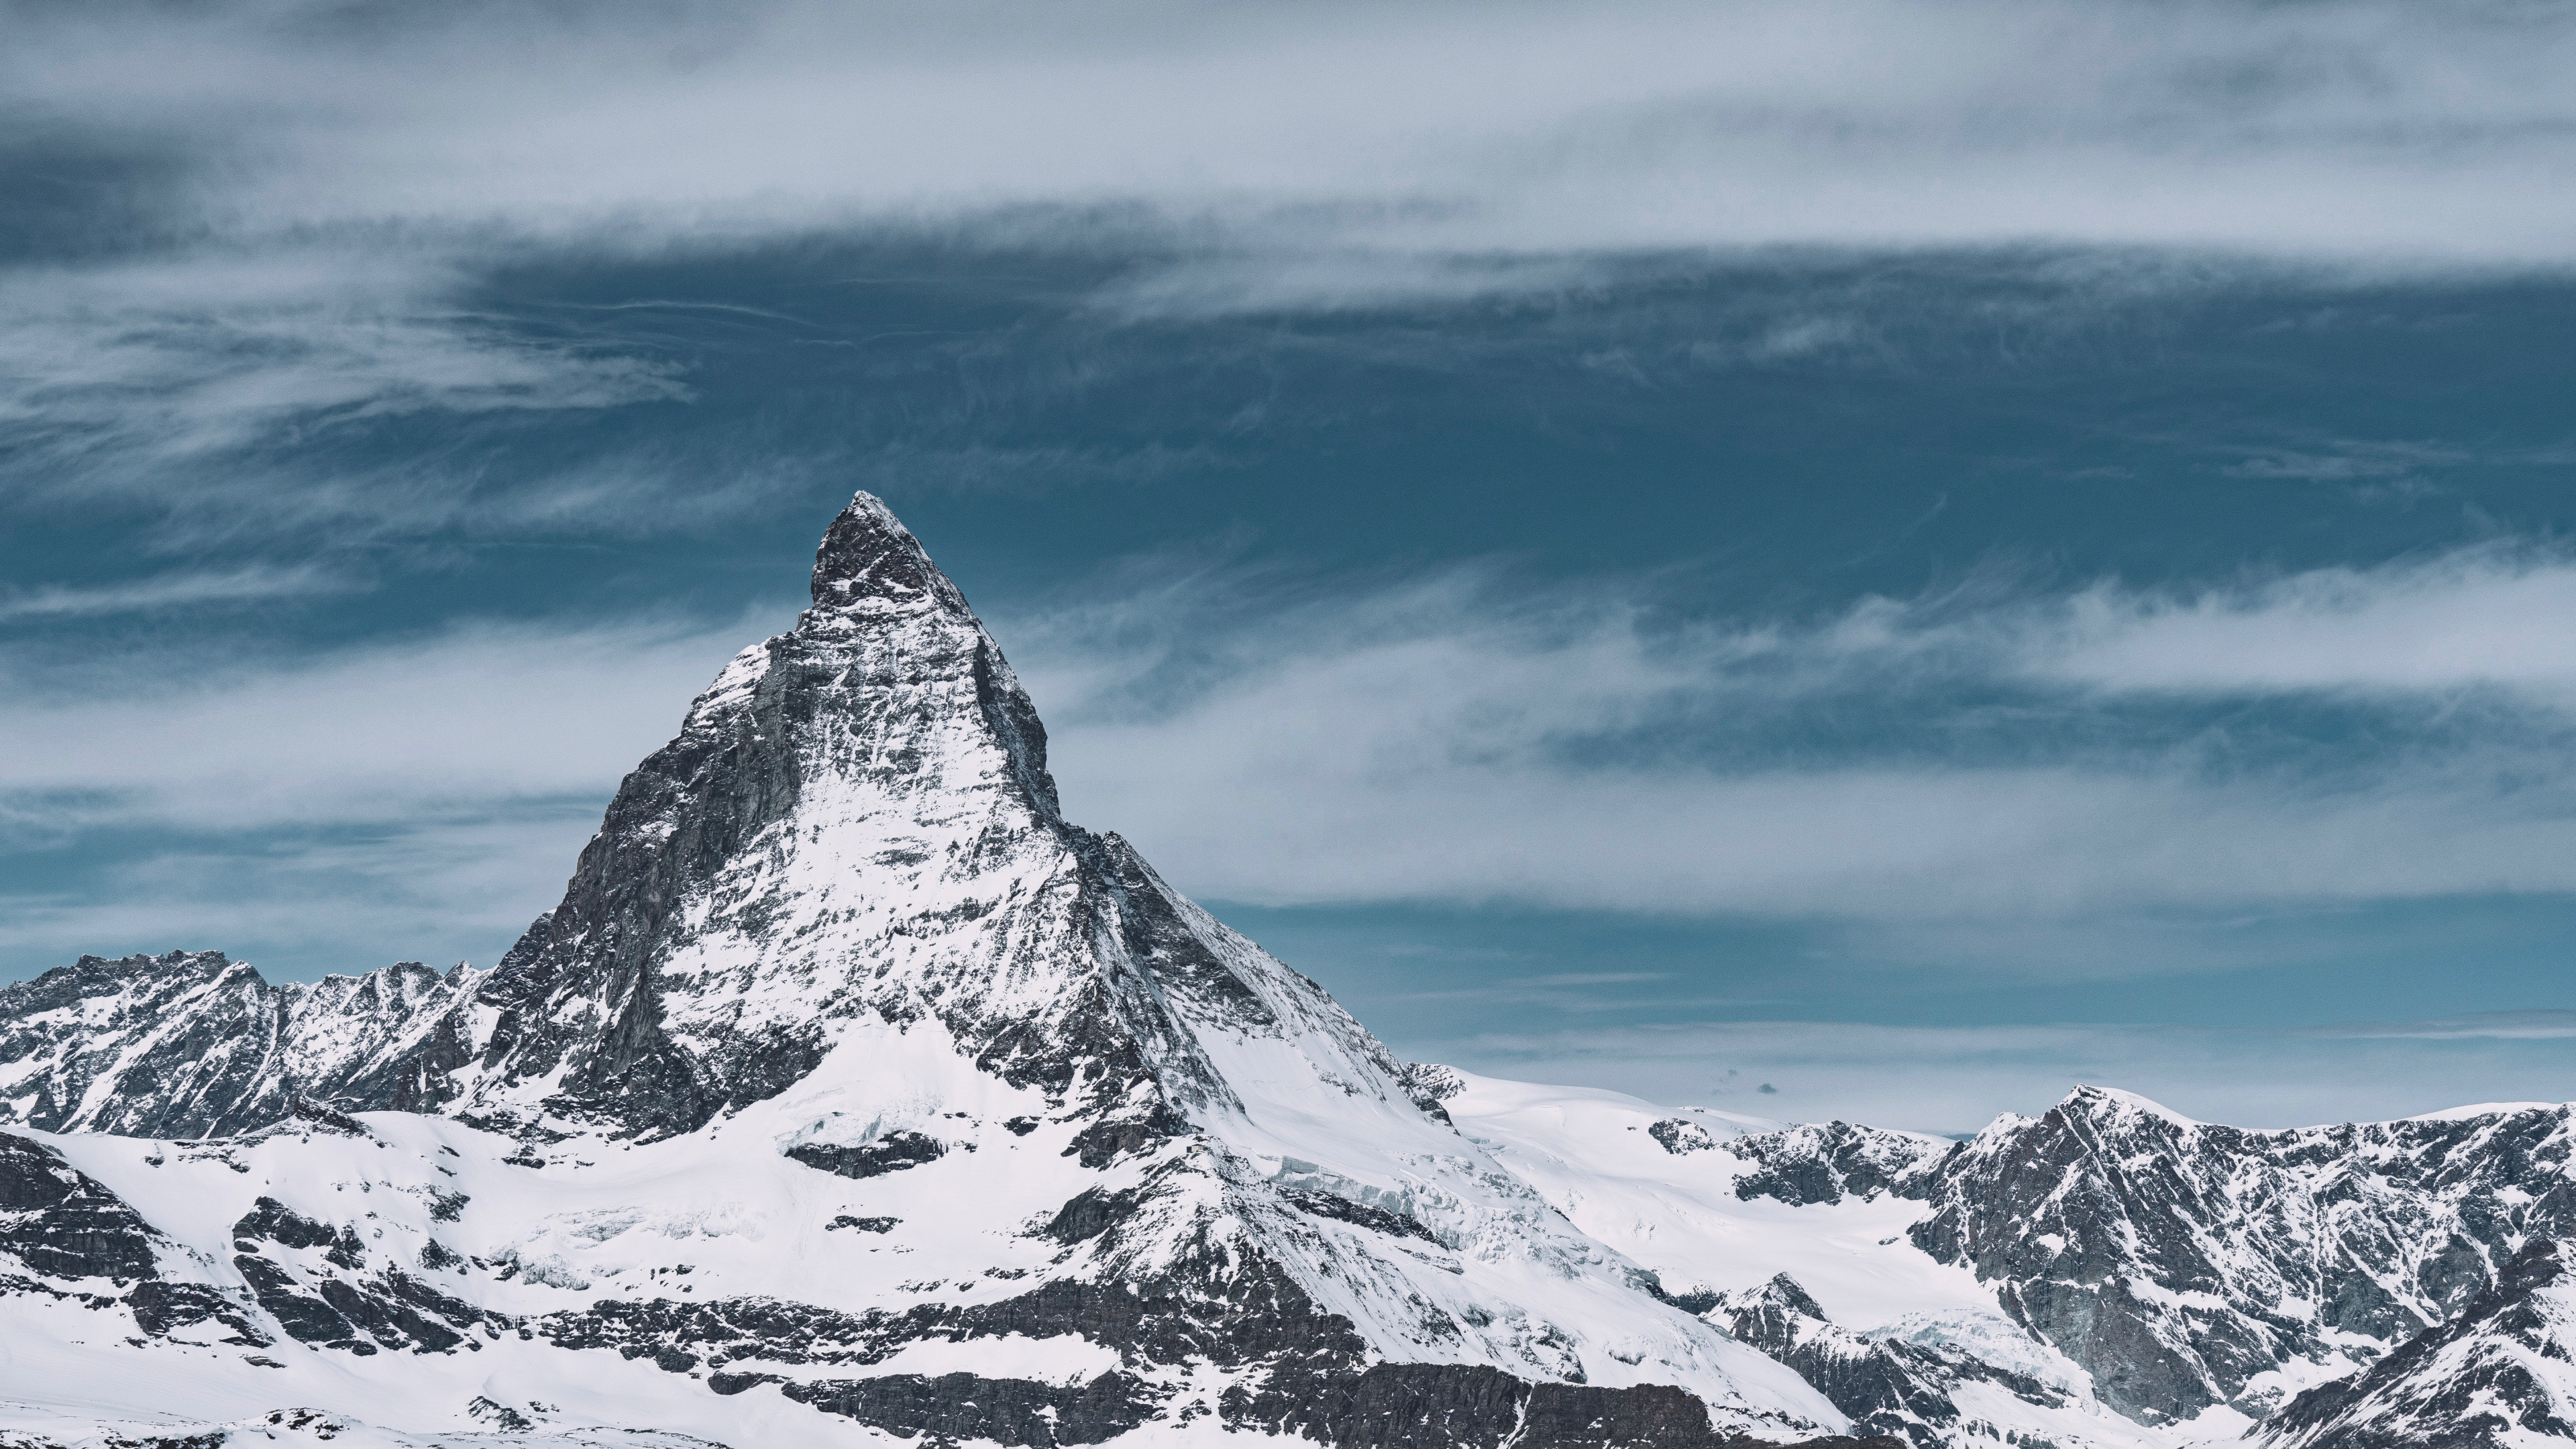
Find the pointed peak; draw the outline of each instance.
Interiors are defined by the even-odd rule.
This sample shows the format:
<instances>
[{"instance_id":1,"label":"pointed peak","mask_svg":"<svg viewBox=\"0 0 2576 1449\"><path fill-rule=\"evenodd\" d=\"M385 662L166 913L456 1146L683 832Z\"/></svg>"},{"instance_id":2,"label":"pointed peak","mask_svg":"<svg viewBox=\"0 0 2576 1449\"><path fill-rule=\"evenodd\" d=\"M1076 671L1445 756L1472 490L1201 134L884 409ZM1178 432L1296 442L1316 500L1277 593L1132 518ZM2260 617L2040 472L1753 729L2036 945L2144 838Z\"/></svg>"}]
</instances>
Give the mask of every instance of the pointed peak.
<instances>
[{"instance_id":1,"label":"pointed peak","mask_svg":"<svg viewBox=\"0 0 2576 1449\"><path fill-rule=\"evenodd\" d=\"M861 490L829 526L818 549L811 581L811 598L818 608L845 609L873 600L910 602L928 599L962 611L963 597L930 559L921 545L881 499Z\"/></svg>"},{"instance_id":2,"label":"pointed peak","mask_svg":"<svg viewBox=\"0 0 2576 1449\"><path fill-rule=\"evenodd\" d=\"M2094 1116L2133 1114L2157 1118L2178 1126L2195 1127L2205 1125L2141 1095L2123 1090L2079 1084L2059 1104L2059 1109Z\"/></svg>"},{"instance_id":3,"label":"pointed peak","mask_svg":"<svg viewBox=\"0 0 2576 1449\"><path fill-rule=\"evenodd\" d=\"M1800 1283L1787 1272L1780 1272L1749 1296L1748 1306L1775 1306L1802 1317L1829 1322L1829 1316Z\"/></svg>"}]
</instances>

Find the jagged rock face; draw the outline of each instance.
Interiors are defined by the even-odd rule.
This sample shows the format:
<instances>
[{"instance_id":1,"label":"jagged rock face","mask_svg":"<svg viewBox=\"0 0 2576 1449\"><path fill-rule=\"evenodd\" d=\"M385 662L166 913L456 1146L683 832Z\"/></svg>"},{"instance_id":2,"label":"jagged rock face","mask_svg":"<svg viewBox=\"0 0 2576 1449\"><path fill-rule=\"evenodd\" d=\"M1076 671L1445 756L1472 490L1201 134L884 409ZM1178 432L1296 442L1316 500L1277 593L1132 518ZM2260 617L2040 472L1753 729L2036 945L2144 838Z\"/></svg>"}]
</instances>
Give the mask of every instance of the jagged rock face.
<instances>
[{"instance_id":1,"label":"jagged rock face","mask_svg":"<svg viewBox=\"0 0 2576 1449\"><path fill-rule=\"evenodd\" d=\"M1842 1124L1782 1128L1711 1113L1680 1117L1613 1094L1474 1079L1444 1102L1459 1125L1588 1232L1656 1270L1668 1294L1796 1369L1858 1424L1949 1449L2002 1442L2073 1449L2180 1449L2298 1431L2297 1443L2396 1444L2462 1404L2509 1403L2499 1422L2533 1422L2564 1348L2526 1332L2513 1350L2461 1347L2502 1343L2490 1333L2446 1340L2464 1318L2533 1325L2448 1296L2560 1221L2571 1176L2564 1107L2484 1107L2395 1122L2260 1133L2196 1124L2127 1094L2080 1088L2043 1117L2004 1119L1966 1145ZM2342 1434L2401 1399L2418 1405L2389 1439L2320 1439L2328 1421ZM2293 1351L2223 1378L2213 1368L2248 1341ZM2368 1278L2404 1313L2359 1315L2352 1275ZM2401 1355L2411 1366L2401 1392L2379 1364ZM2511 1443L2576 1439L2546 1425ZM2296 1400L2292 1396L2341 1378L2345 1388ZM2376 1408L2344 1412L2356 1393ZM2557 1313L2542 1292L2532 1314ZM2440 1388L2455 1370L2468 1388Z\"/></svg>"},{"instance_id":2,"label":"jagged rock face","mask_svg":"<svg viewBox=\"0 0 2576 1449\"><path fill-rule=\"evenodd\" d=\"M2363 1374L2305 1392L2265 1426L2267 1438L2280 1449L2490 1449L2576 1439L2576 1292L2560 1242L2535 1238L2509 1260L2493 1285L2471 1298L2453 1319L2416 1337Z\"/></svg>"},{"instance_id":3,"label":"jagged rock face","mask_svg":"<svg viewBox=\"0 0 2576 1449\"><path fill-rule=\"evenodd\" d=\"M0 1132L0 1293L57 1303L78 1301L97 1309L121 1309L133 1332L163 1341L178 1335L203 1343L212 1333L226 1343L258 1348L271 1342L238 1296L200 1283L164 1276L161 1259L176 1247L129 1204L42 1143Z\"/></svg>"},{"instance_id":4,"label":"jagged rock face","mask_svg":"<svg viewBox=\"0 0 2576 1449\"><path fill-rule=\"evenodd\" d=\"M1122 1002L1092 943L1113 907L1112 852L1062 823L1045 763L1043 729L1001 655L956 590L883 507L868 499L836 519L816 558L810 609L792 632L744 651L692 708L678 737L627 777L561 902L507 957L485 999L502 1012L481 1066L490 1098L531 1080L560 1080L544 1107L649 1132L693 1131L722 1109L773 1095L819 1062L839 1022L870 1010L905 1018L934 1014L999 1068L1068 1092L1078 1068L1121 1081L1143 1068L1131 1045L1093 1032Z\"/></svg>"},{"instance_id":5,"label":"jagged rock face","mask_svg":"<svg viewBox=\"0 0 2576 1449\"><path fill-rule=\"evenodd\" d=\"M1921 1449L2003 1438L2014 1432L1963 1409L1953 1391L1965 1383L1984 1384L2045 1411L2065 1409L2071 1396L2047 1384L1953 1348L1866 1336L1832 1323L1814 1299L1790 1276L1782 1273L1754 1290L1725 1296L1710 1314L1740 1339L1796 1369L1851 1418L1856 1428L1902 1440Z\"/></svg>"},{"instance_id":6,"label":"jagged rock face","mask_svg":"<svg viewBox=\"0 0 2576 1449\"><path fill-rule=\"evenodd\" d=\"M1925 1173L1946 1151L1918 1136L1836 1122L1825 1124L1801 1124L1781 1131L1747 1136L1729 1145L1733 1154L1759 1165L1736 1182L1735 1191L1740 1198L1770 1197L1793 1205L1838 1204L1848 1195L1866 1199L1886 1192L1920 1196Z\"/></svg>"},{"instance_id":7,"label":"jagged rock face","mask_svg":"<svg viewBox=\"0 0 2576 1449\"><path fill-rule=\"evenodd\" d=\"M357 1110L426 1110L453 1094L450 1074L469 1060L464 1012L485 974L463 966L441 974L411 962L360 977L271 986L246 964L229 962L221 952L175 952L162 957L82 958L73 965L0 989L0 1120L54 1131L91 1131L171 1138L198 1138L253 1130L287 1118L298 1097L320 1097Z\"/></svg>"},{"instance_id":8,"label":"jagged rock face","mask_svg":"<svg viewBox=\"0 0 2576 1449\"><path fill-rule=\"evenodd\" d=\"M2294 1361L2339 1360L2355 1339L2392 1346L2452 1317L2488 1286L2525 1236L2570 1231L2576 1188L2569 1178L2569 1109L2555 1106L2266 1133L2195 1123L2127 1094L2083 1088L2039 1119L2006 1118L1900 1187L1932 1208L1911 1234L1924 1250L1997 1284L2006 1311L2091 1371L2104 1400L2149 1423L2226 1402L2257 1414L2279 1407L2277 1397L2247 1397L2249 1384Z\"/></svg>"}]
</instances>

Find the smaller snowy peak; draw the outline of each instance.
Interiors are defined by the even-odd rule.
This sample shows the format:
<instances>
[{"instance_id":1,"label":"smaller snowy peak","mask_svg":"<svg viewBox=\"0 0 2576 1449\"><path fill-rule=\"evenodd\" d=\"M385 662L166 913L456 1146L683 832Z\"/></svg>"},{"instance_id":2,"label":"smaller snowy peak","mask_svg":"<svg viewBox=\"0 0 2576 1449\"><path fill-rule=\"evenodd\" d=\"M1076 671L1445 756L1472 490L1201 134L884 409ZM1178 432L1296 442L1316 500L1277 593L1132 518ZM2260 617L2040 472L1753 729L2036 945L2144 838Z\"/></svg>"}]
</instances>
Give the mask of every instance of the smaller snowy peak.
<instances>
[{"instance_id":1,"label":"smaller snowy peak","mask_svg":"<svg viewBox=\"0 0 2576 1449\"><path fill-rule=\"evenodd\" d=\"M284 1118L300 1096L348 1109L427 1110L442 1101L447 1074L467 1059L463 1015L484 974L462 964L441 974L413 961L360 975L272 986L253 967L214 951L108 959L93 957L0 990L0 1121L59 1131L101 1131L188 1139L251 1130Z\"/></svg>"},{"instance_id":2,"label":"smaller snowy peak","mask_svg":"<svg viewBox=\"0 0 2576 1449\"><path fill-rule=\"evenodd\" d=\"M2266 1132L2195 1122L2130 1094L2085 1088L2036 1119L2005 1119L1941 1160L1914 1188L1931 1210L1909 1230L1912 1241L1940 1261L1971 1267L2014 1319L2085 1366L2110 1404L2146 1423L2183 1421L2220 1404L2258 1418L2316 1381L2355 1371L2384 1348L2448 1320L2491 1283L2526 1237L2559 1235L2576 1224L2568 1113L2563 1107Z\"/></svg>"},{"instance_id":3,"label":"smaller snowy peak","mask_svg":"<svg viewBox=\"0 0 2576 1449\"><path fill-rule=\"evenodd\" d=\"M2566 1251L2556 1239L2531 1240L2505 1264L2494 1285L2471 1301L2457 1317L2412 1339L2362 1374L2307 1391L2263 1426L2263 1437L2278 1449L2499 1449L2576 1440L2576 1284L2569 1275Z\"/></svg>"},{"instance_id":4,"label":"smaller snowy peak","mask_svg":"<svg viewBox=\"0 0 2576 1449\"><path fill-rule=\"evenodd\" d=\"M1742 1138L1729 1150L1758 1166L1735 1184L1739 1198L1770 1197L1794 1205L1840 1203L1847 1195L1868 1200L1884 1193L1917 1197L1925 1175L1957 1148L1944 1139L1835 1121L1823 1124L1804 1124Z\"/></svg>"}]
</instances>

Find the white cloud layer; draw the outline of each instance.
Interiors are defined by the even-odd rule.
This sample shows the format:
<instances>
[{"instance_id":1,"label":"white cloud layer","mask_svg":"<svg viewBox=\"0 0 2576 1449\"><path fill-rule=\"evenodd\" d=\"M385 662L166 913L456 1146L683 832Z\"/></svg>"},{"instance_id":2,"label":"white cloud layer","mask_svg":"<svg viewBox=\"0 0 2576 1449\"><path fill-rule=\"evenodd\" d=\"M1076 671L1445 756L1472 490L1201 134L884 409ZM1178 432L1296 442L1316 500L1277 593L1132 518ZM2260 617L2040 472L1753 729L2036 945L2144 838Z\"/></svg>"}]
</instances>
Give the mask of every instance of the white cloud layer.
<instances>
[{"instance_id":1,"label":"white cloud layer","mask_svg":"<svg viewBox=\"0 0 2576 1449\"><path fill-rule=\"evenodd\" d=\"M1652 634L1618 601L1531 598L1471 576L1224 622L1239 600L1184 588L996 622L1052 726L1054 766L1075 819L1128 834L1183 888L1206 897L1269 904L1461 902L1836 922L1915 943L1926 958L2056 972L2157 969L2119 944L2146 918L2347 908L2414 899L2576 892L2576 774L2566 766L2576 566L2550 556L2481 551L2379 569L2311 574L2188 597L2094 589L1980 609L1876 603L1824 622ZM22 678L0 706L0 823L29 841L108 831L160 832L180 841L109 901L19 898L14 940L55 950L133 901L155 922L213 903L209 922L286 919L334 880L357 894L333 930L397 937L445 909L515 920L547 905L591 812L756 625L715 628L484 628L309 660L173 669L145 658L106 681ZM2176 688L2276 701L2319 689L2357 692L2382 738L2367 761L2326 771L2302 753L2236 760L2196 734L2123 739L2123 710ZM1762 724L1893 701L1935 740L1973 729L1957 693L2007 687L2086 727L2016 760L1947 759L1911 734L1825 762L1730 747ZM2431 736L2462 691L2499 691L2521 702L2457 740ZM214 839L273 868L223 867ZM506 888L488 869L495 859L528 865Z\"/></svg>"},{"instance_id":2,"label":"white cloud layer","mask_svg":"<svg viewBox=\"0 0 2576 1449\"><path fill-rule=\"evenodd\" d=\"M106 3L14 15L0 85L29 192L29 258L0 267L0 442L40 493L156 499L222 529L417 530L468 511L432 460L353 475L255 456L261 446L325 442L391 416L606 408L689 398L689 382L652 357L537 339L472 310L473 284L504 267L605 254L652 261L853 235L1125 256L1095 301L1105 317L1456 300L1581 287L1658 256L1750 249L2001 248L2100 292L2154 291L2288 264L2314 277L2567 266L2576 247L2576 11L2511 3L1781 0L1266 5L1137 0L1071 10L1019 0L355 8L313 0L238 0L180 11ZM1705 353L1754 360L1866 346L1866 328L1824 317ZM583 490L534 485L521 515L583 506ZM60 175L104 210L57 212Z\"/></svg>"},{"instance_id":3,"label":"white cloud layer","mask_svg":"<svg viewBox=\"0 0 2576 1449\"><path fill-rule=\"evenodd\" d=\"M299 661L130 658L111 676L13 679L0 693L0 841L67 854L92 837L133 841L103 875L0 889L0 960L30 973L80 954L222 948L241 954L287 952L343 970L365 970L400 957L483 960L554 900L619 777L670 735L690 699L757 626L718 628L485 628Z\"/></svg>"},{"instance_id":4,"label":"white cloud layer","mask_svg":"<svg viewBox=\"0 0 2576 1449\"><path fill-rule=\"evenodd\" d=\"M134 658L113 678L70 695L21 685L0 708L0 801L23 821L62 828L145 827L193 833L382 824L485 816L496 809L603 795L629 767L671 736L688 703L751 632L738 626L720 630L637 627L483 628L297 662L243 660L217 673L201 662Z\"/></svg>"},{"instance_id":5,"label":"white cloud layer","mask_svg":"<svg viewBox=\"0 0 2576 1449\"><path fill-rule=\"evenodd\" d=\"M2174 599L2095 589L2072 602L2062 640L2033 658L2034 669L2114 690L2232 693L2292 691L2445 692L2488 687L2540 695L2562 705L2576 702L2576 567L2562 557L2498 548L2471 550L2375 570L2323 569L2248 587Z\"/></svg>"},{"instance_id":6,"label":"white cloud layer","mask_svg":"<svg viewBox=\"0 0 2576 1449\"><path fill-rule=\"evenodd\" d=\"M2561 742L2576 686L2576 567L2561 559L2474 552L2369 571L2333 570L2183 597L2106 587L1956 616L1939 607L1872 602L1819 626L1750 628L1651 639L1622 608L1531 609L1460 584L1286 616L1208 683L1172 699L1140 703L1134 684L1153 647L1130 642L1063 673L1031 672L1061 742L1057 766L1073 809L1129 833L1193 891L1258 903L1507 899L1573 907L1901 920L2038 920L2107 913L2576 890L2576 787ZM2358 692L2399 705L2419 724L2464 691L2501 690L2519 703L2470 743L2329 755L2237 763L2212 739L2041 750L2016 761L1926 758L1919 746L1882 761L1724 763L1731 734L1777 711L1925 700L1936 722L1943 687L2002 681L2048 690L2032 708L2109 715L2125 695L2174 691L2277 700L2313 691ZM1711 743L1713 760L1613 748L1646 724Z\"/></svg>"},{"instance_id":7,"label":"white cloud layer","mask_svg":"<svg viewBox=\"0 0 2576 1449\"><path fill-rule=\"evenodd\" d=\"M234 605L339 592L349 584L311 565L286 568L254 565L235 569L167 574L123 583L79 587L51 586L0 592L0 625L15 620L47 620L163 611L176 608Z\"/></svg>"},{"instance_id":8,"label":"white cloud layer","mask_svg":"<svg viewBox=\"0 0 2576 1449\"><path fill-rule=\"evenodd\" d=\"M649 239L674 233L725 238L889 218L937 219L1026 205L1142 205L1290 247L1460 253L1752 244L2093 243L2202 246L2342 257L2561 262L2568 258L2576 21L2560 8L2496 3L2068 3L2064 0L1735 0L1731 3L1256 5L1147 0L1078 9L991 0L975 4L479 7L364 13L293 3L241 4L185 14L89 6L22 22L0 80L31 109L216 150L197 209L229 226L429 219Z\"/></svg>"},{"instance_id":9,"label":"white cloud layer","mask_svg":"<svg viewBox=\"0 0 2576 1449\"><path fill-rule=\"evenodd\" d=\"M1973 1132L2006 1111L2036 1116L2080 1083L2134 1090L2194 1117L2248 1127L2273 1128L2415 1115L2475 1102L2565 1100L2572 1053L2564 1038L2455 1039L2402 1031L2371 1039L2282 1030L2070 1024L2018 1026L1897 1026L1845 1021L1744 1021L1391 1042L1399 1051L1509 1078L1602 1085L1676 1107L1692 1105L1794 1121L1842 1120L1950 1134Z\"/></svg>"}]
</instances>

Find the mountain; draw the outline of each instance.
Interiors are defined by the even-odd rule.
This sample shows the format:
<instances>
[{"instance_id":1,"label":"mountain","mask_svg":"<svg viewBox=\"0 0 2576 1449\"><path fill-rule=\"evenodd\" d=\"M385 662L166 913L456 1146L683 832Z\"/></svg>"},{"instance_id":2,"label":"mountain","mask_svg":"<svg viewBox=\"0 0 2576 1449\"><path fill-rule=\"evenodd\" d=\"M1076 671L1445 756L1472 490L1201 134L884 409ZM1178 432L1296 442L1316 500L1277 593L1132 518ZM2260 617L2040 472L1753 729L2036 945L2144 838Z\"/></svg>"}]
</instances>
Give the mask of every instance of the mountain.
<instances>
[{"instance_id":1,"label":"mountain","mask_svg":"<svg viewBox=\"0 0 2576 1449\"><path fill-rule=\"evenodd\" d=\"M213 951L79 962L0 991L0 1449L79 1444L686 1445L1173 1445L1270 1439L1349 1446L1694 1449L1800 1442L1921 1449L2177 1449L2228 1442L2324 1449L2576 1443L2558 1243L2571 1232L2570 1107L2502 1104L2391 1122L2262 1132L2194 1122L2134 1095L2089 1087L1960 1142L1845 1123L1785 1124L1400 1062L1316 986L1173 891L1124 841L1063 819L1037 715L967 602L883 505L863 494L829 527L795 628L741 652L619 790L557 904L489 971L418 966L281 986Z\"/></svg>"},{"instance_id":2,"label":"mountain","mask_svg":"<svg viewBox=\"0 0 2576 1449\"><path fill-rule=\"evenodd\" d=\"M213 954L83 961L0 994L0 1094L9 1118L6 1192L35 1226L0 1299L0 1340L26 1423L168 1424L209 1444L285 1431L259 1416L291 1403L334 1432L568 1434L622 1424L741 1444L844 1442L852 1431L1016 1445L1156 1442L1223 1431L1351 1444L1710 1446L1831 1435L1846 1418L1793 1371L1666 1299L1654 1275L1582 1233L1454 1129L1385 1049L1320 990L1171 890L1126 843L1062 819L1036 713L967 602L880 502L861 494L825 534L797 627L742 652L691 707L677 737L627 776L556 907L489 973L402 968L286 988Z\"/></svg>"},{"instance_id":3,"label":"mountain","mask_svg":"<svg viewBox=\"0 0 2576 1449\"><path fill-rule=\"evenodd\" d=\"M253 968L213 951L108 960L90 956L28 982L0 987L0 1120L48 1130L173 1137L218 1136L265 1126L288 1116L297 1098L306 1096L374 1109L414 1111L433 1105L463 1061L467 1011L485 975L463 966L441 975L411 962L361 976L271 987Z\"/></svg>"}]
</instances>

